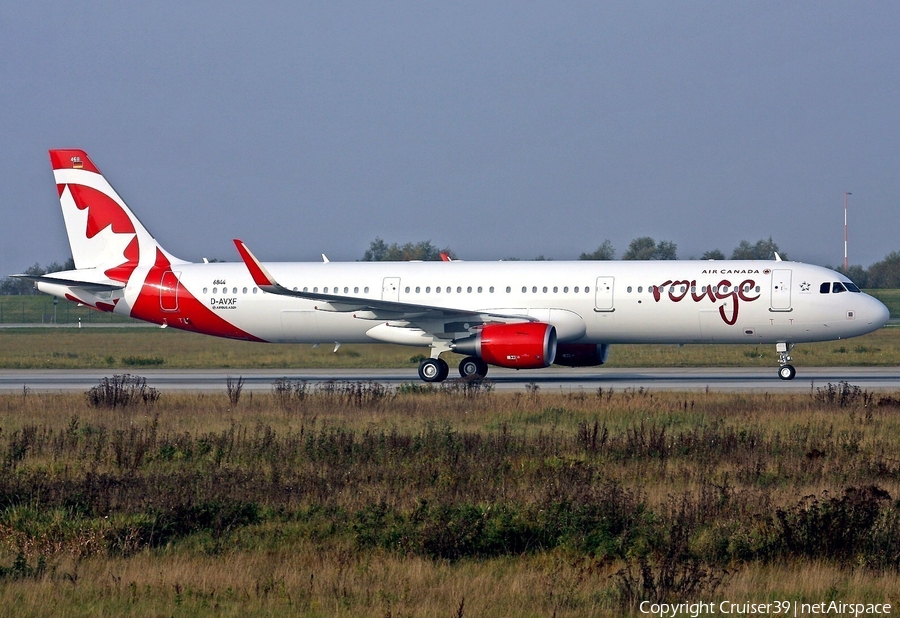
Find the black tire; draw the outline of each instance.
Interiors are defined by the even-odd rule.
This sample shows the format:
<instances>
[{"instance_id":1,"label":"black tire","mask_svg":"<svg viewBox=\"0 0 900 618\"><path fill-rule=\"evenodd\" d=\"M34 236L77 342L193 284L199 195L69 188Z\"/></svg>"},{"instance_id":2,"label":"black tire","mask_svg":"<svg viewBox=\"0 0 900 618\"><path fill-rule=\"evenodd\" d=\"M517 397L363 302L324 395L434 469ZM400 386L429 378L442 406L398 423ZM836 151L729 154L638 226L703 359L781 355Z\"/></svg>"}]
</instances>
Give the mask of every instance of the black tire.
<instances>
[{"instance_id":1,"label":"black tire","mask_svg":"<svg viewBox=\"0 0 900 618\"><path fill-rule=\"evenodd\" d=\"M426 359L421 361L418 368L419 378L428 383L441 382L446 379L449 372L449 368L446 362L440 359Z\"/></svg>"},{"instance_id":2,"label":"black tire","mask_svg":"<svg viewBox=\"0 0 900 618\"><path fill-rule=\"evenodd\" d=\"M791 365L787 364L780 367L778 373L779 377L783 380L791 380L795 378L796 372L795 368Z\"/></svg>"},{"instance_id":3,"label":"black tire","mask_svg":"<svg viewBox=\"0 0 900 618\"><path fill-rule=\"evenodd\" d=\"M463 359L463 360L459 365L459 373L462 378L484 378L487 374L488 370L488 366L481 358L470 356Z\"/></svg>"},{"instance_id":4,"label":"black tire","mask_svg":"<svg viewBox=\"0 0 900 618\"><path fill-rule=\"evenodd\" d=\"M437 381L442 382L448 377L449 373L449 365L445 361L441 359L436 359L440 367L440 372L439 377Z\"/></svg>"}]
</instances>

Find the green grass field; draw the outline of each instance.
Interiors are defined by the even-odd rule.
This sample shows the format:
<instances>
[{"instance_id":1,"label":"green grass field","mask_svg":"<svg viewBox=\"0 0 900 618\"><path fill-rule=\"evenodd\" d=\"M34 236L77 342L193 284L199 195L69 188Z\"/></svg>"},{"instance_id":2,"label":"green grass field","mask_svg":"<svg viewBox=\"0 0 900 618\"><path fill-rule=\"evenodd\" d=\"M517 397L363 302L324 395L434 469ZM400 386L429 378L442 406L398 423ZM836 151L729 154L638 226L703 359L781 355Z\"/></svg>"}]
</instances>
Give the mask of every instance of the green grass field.
<instances>
[{"instance_id":1,"label":"green grass field","mask_svg":"<svg viewBox=\"0 0 900 618\"><path fill-rule=\"evenodd\" d=\"M344 345L334 354L332 345L264 344L220 339L176 330L176 329L141 328L38 328L0 329L0 368L66 368L131 369L143 367L176 368L409 368L413 376L419 358L427 349L379 344ZM612 347L608 367L661 367L692 366L773 367L777 365L774 346L732 345L620 345ZM850 340L798 345L793 352L796 366L900 366L900 327L886 327L874 333ZM457 362L461 357L447 354L447 362Z\"/></svg>"},{"instance_id":2,"label":"green grass field","mask_svg":"<svg viewBox=\"0 0 900 618\"><path fill-rule=\"evenodd\" d=\"M299 388L230 401L225 394L163 394L155 403L115 408L92 407L82 395L0 395L0 606L4 615L64 616L637 616L639 601L764 603L769 601L900 603L900 393L872 395L843 384L802 395L620 392L502 394L449 387L424 391L395 391L368 384L343 384L316 391Z\"/></svg>"}]
</instances>

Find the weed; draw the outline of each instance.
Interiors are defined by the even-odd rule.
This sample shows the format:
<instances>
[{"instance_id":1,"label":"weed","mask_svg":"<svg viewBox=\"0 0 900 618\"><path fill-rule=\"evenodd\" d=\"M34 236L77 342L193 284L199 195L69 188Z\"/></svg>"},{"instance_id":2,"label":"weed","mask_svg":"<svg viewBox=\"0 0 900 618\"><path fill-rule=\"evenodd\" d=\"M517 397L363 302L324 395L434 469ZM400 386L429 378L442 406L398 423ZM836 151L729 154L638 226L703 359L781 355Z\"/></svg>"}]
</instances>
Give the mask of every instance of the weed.
<instances>
[{"instance_id":1,"label":"weed","mask_svg":"<svg viewBox=\"0 0 900 618\"><path fill-rule=\"evenodd\" d=\"M824 387L816 388L815 393L813 397L815 401L832 406L843 408L859 404L860 403L867 406L873 401L873 395L867 391L865 391L858 386L852 385L845 381L841 381L836 385L829 383Z\"/></svg>"},{"instance_id":2,"label":"weed","mask_svg":"<svg viewBox=\"0 0 900 618\"><path fill-rule=\"evenodd\" d=\"M165 359L160 357L150 357L129 356L121 358L121 363L126 366L160 366L165 364Z\"/></svg>"},{"instance_id":3,"label":"weed","mask_svg":"<svg viewBox=\"0 0 900 618\"><path fill-rule=\"evenodd\" d=\"M308 394L309 390L307 381L303 380L293 380L286 377L276 380L273 384L273 393L279 405L282 409L291 409L302 404Z\"/></svg>"},{"instance_id":4,"label":"weed","mask_svg":"<svg viewBox=\"0 0 900 618\"><path fill-rule=\"evenodd\" d=\"M93 387L86 392L87 403L94 407L102 407L109 408L126 407L140 403L147 405L155 403L159 398L159 391L147 385L146 378L125 374L121 375L115 375L111 378L103 377L97 387Z\"/></svg>"},{"instance_id":5,"label":"weed","mask_svg":"<svg viewBox=\"0 0 900 618\"><path fill-rule=\"evenodd\" d=\"M242 377L238 377L236 380L229 376L226 380L226 391L230 402L232 406L237 406L240 400L242 391L244 385L244 381Z\"/></svg>"}]
</instances>

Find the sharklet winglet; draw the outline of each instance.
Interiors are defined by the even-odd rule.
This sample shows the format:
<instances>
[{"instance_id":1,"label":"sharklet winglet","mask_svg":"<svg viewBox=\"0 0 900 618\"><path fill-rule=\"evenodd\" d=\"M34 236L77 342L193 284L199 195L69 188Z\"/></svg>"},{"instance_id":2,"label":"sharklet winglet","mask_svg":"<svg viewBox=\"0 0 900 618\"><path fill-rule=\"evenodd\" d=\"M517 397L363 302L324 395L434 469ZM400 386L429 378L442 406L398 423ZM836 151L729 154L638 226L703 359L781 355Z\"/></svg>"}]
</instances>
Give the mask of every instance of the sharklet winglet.
<instances>
[{"instance_id":1,"label":"sharklet winglet","mask_svg":"<svg viewBox=\"0 0 900 618\"><path fill-rule=\"evenodd\" d=\"M272 293L282 293L286 291L274 278L240 239L232 239L241 257L248 269L256 285L263 290Z\"/></svg>"}]
</instances>

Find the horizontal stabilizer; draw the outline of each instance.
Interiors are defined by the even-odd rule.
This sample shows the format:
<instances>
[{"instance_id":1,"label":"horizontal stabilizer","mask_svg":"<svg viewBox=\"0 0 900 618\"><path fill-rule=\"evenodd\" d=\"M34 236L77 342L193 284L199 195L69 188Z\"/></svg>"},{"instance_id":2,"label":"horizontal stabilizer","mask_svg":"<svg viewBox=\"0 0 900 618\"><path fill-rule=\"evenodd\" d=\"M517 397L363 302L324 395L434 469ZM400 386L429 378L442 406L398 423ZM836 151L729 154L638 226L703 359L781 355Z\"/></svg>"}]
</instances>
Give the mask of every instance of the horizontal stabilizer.
<instances>
[{"instance_id":1,"label":"horizontal stabilizer","mask_svg":"<svg viewBox=\"0 0 900 618\"><path fill-rule=\"evenodd\" d=\"M23 279L36 282L40 282L56 284L79 288L96 292L101 291L113 291L125 288L125 284L110 281L106 282L88 281L57 277L50 275L39 275L16 274L9 277L14 278Z\"/></svg>"}]
</instances>

